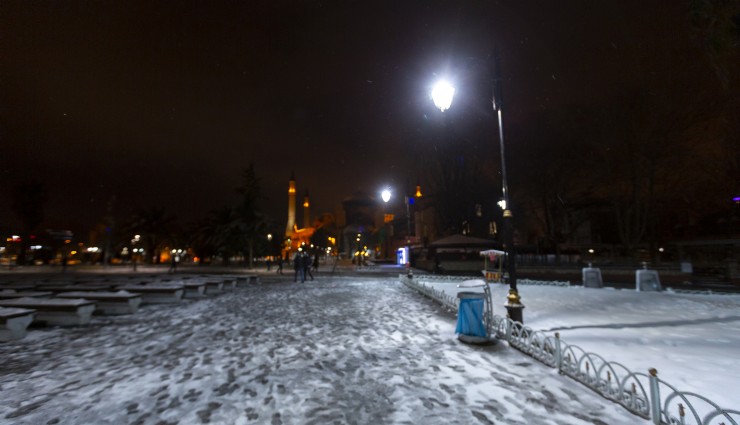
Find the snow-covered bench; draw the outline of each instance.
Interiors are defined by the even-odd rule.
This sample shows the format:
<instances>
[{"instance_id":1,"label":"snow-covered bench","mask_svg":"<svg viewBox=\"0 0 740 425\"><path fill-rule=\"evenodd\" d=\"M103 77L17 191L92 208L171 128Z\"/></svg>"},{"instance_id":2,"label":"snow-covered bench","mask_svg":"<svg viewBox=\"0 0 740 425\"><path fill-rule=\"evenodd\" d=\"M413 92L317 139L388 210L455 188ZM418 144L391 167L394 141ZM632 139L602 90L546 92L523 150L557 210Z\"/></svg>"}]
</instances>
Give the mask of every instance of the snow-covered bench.
<instances>
[{"instance_id":1,"label":"snow-covered bench","mask_svg":"<svg viewBox=\"0 0 740 425\"><path fill-rule=\"evenodd\" d=\"M185 289L184 297L196 297L204 295L205 291L205 286L206 286L205 282L199 281L184 281L183 285Z\"/></svg>"},{"instance_id":2,"label":"snow-covered bench","mask_svg":"<svg viewBox=\"0 0 740 425\"><path fill-rule=\"evenodd\" d=\"M3 342L23 338L26 334L26 330L33 320L34 316L34 310L21 308L12 308L0 307L0 342Z\"/></svg>"},{"instance_id":3,"label":"snow-covered bench","mask_svg":"<svg viewBox=\"0 0 740 425\"><path fill-rule=\"evenodd\" d=\"M5 290L26 291L30 291L34 290L35 286L35 284L31 283L5 283L1 285L0 284L0 289Z\"/></svg>"},{"instance_id":4,"label":"snow-covered bench","mask_svg":"<svg viewBox=\"0 0 740 425\"><path fill-rule=\"evenodd\" d=\"M100 314L109 315L120 315L136 313L142 301L142 294L136 294L122 290L117 292L105 291L87 291L65 292L57 294L57 298L72 299L81 298L96 301L96 312Z\"/></svg>"},{"instance_id":5,"label":"snow-covered bench","mask_svg":"<svg viewBox=\"0 0 740 425\"><path fill-rule=\"evenodd\" d=\"M226 290L234 290L236 287L236 280L234 279L224 279L223 282L223 288Z\"/></svg>"},{"instance_id":6,"label":"snow-covered bench","mask_svg":"<svg viewBox=\"0 0 740 425\"><path fill-rule=\"evenodd\" d=\"M145 304L168 303L178 303L183 297L185 289L182 284L149 284L147 285L126 285L118 287L117 289L139 294L142 296L142 302Z\"/></svg>"},{"instance_id":7,"label":"snow-covered bench","mask_svg":"<svg viewBox=\"0 0 740 425\"><path fill-rule=\"evenodd\" d=\"M210 280L206 282L206 286L205 293L208 294L220 293L223 292L224 288L224 282L221 280Z\"/></svg>"},{"instance_id":8,"label":"snow-covered bench","mask_svg":"<svg viewBox=\"0 0 740 425\"><path fill-rule=\"evenodd\" d=\"M87 299L64 299L54 298L48 299L26 298L18 298L16 299L0 301L0 307L20 308L36 310L34 322L43 322L49 325L63 326L72 325L83 325L90 322L91 316L95 309L95 302Z\"/></svg>"},{"instance_id":9,"label":"snow-covered bench","mask_svg":"<svg viewBox=\"0 0 740 425\"><path fill-rule=\"evenodd\" d=\"M252 275L240 276L236 278L236 286L239 287L244 287L250 284L259 284L260 280L259 275L253 274L255 275Z\"/></svg>"},{"instance_id":10,"label":"snow-covered bench","mask_svg":"<svg viewBox=\"0 0 740 425\"><path fill-rule=\"evenodd\" d=\"M20 291L4 289L5 290L0 290L0 300L7 299L12 299L25 297L38 298L49 298L53 296L53 292L29 291Z\"/></svg>"},{"instance_id":11,"label":"snow-covered bench","mask_svg":"<svg viewBox=\"0 0 740 425\"><path fill-rule=\"evenodd\" d=\"M97 284L76 284L54 285L47 284L43 285L37 285L35 289L38 291L47 292L60 293L64 292L81 291L109 291L113 288L111 284L107 284L103 283Z\"/></svg>"}]
</instances>

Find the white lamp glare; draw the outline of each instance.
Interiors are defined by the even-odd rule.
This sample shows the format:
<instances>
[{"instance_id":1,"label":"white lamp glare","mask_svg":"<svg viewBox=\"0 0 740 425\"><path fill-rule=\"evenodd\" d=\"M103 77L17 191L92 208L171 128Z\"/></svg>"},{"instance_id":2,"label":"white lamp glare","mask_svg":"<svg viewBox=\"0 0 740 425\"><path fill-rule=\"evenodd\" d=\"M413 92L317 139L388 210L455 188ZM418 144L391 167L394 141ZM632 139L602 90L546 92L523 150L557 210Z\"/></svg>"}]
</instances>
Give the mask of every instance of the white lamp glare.
<instances>
[{"instance_id":1,"label":"white lamp glare","mask_svg":"<svg viewBox=\"0 0 740 425\"><path fill-rule=\"evenodd\" d=\"M381 193L382 200L386 203L389 202L389 201L391 197L391 191L388 189L384 189Z\"/></svg>"},{"instance_id":2,"label":"white lamp glare","mask_svg":"<svg viewBox=\"0 0 740 425\"><path fill-rule=\"evenodd\" d=\"M449 109L455 92L455 88L446 81L442 80L442 81L437 82L433 88L431 95L434 102L437 107L442 111Z\"/></svg>"}]
</instances>

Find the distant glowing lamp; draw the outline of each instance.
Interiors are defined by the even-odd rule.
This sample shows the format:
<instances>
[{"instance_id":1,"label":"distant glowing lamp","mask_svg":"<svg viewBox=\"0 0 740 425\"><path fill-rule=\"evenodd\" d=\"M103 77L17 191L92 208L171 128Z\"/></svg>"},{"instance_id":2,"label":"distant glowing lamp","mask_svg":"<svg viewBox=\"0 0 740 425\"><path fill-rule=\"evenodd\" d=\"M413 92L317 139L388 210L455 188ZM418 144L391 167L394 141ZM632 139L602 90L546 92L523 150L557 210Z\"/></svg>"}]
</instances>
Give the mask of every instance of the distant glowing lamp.
<instances>
[{"instance_id":1,"label":"distant glowing lamp","mask_svg":"<svg viewBox=\"0 0 740 425\"><path fill-rule=\"evenodd\" d=\"M431 96L436 106L442 111L449 109L455 92L455 88L446 81L442 80L435 84L432 90Z\"/></svg>"},{"instance_id":2,"label":"distant glowing lamp","mask_svg":"<svg viewBox=\"0 0 740 425\"><path fill-rule=\"evenodd\" d=\"M381 193L381 195L383 202L388 203L391 197L391 193L390 189L385 188Z\"/></svg>"},{"instance_id":3,"label":"distant glowing lamp","mask_svg":"<svg viewBox=\"0 0 740 425\"><path fill-rule=\"evenodd\" d=\"M497 204L501 207L501 209L505 211L507 206L506 200L501 199Z\"/></svg>"}]
</instances>

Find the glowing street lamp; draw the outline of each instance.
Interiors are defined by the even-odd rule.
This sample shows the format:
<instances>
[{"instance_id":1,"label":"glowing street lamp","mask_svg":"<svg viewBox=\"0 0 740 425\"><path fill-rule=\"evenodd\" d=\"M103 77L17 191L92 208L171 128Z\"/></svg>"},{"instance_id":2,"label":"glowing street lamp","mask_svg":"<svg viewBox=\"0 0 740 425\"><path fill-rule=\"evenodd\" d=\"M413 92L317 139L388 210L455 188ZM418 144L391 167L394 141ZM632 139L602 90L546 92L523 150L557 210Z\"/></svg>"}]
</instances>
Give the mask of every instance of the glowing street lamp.
<instances>
[{"instance_id":1,"label":"glowing street lamp","mask_svg":"<svg viewBox=\"0 0 740 425\"><path fill-rule=\"evenodd\" d=\"M389 235L393 234L392 233L392 225L389 225L392 216L387 213L384 208L383 234L382 240L383 244L382 249L384 253L384 258L388 259L389 253L390 240ZM381 191L381 198L386 205L391 200L392 193L390 188L386 188Z\"/></svg>"},{"instance_id":2,"label":"glowing street lamp","mask_svg":"<svg viewBox=\"0 0 740 425\"><path fill-rule=\"evenodd\" d=\"M381 191L381 197L384 203L388 203L391 197L391 193L390 189L387 189L387 188Z\"/></svg>"},{"instance_id":3,"label":"glowing street lamp","mask_svg":"<svg viewBox=\"0 0 740 425\"><path fill-rule=\"evenodd\" d=\"M444 80L441 80L435 84L432 90L431 96L436 106L443 112L450 108L455 91L455 88L451 84Z\"/></svg>"},{"instance_id":4,"label":"glowing street lamp","mask_svg":"<svg viewBox=\"0 0 740 425\"><path fill-rule=\"evenodd\" d=\"M503 199L498 203L503 210L504 232L504 241L507 254L506 263L509 276L509 292L506 306L509 317L514 321L523 322L523 307L517 288L515 251L513 244L513 215L510 209L509 194L506 174L505 151L505 146L503 132L502 109L502 89L500 73L500 63L497 50L494 55L494 87L492 101L493 110L497 113L498 121L500 149L501 155L501 167ZM439 81L433 88L431 96L436 106L443 112L450 107L456 89L446 81Z\"/></svg>"}]
</instances>

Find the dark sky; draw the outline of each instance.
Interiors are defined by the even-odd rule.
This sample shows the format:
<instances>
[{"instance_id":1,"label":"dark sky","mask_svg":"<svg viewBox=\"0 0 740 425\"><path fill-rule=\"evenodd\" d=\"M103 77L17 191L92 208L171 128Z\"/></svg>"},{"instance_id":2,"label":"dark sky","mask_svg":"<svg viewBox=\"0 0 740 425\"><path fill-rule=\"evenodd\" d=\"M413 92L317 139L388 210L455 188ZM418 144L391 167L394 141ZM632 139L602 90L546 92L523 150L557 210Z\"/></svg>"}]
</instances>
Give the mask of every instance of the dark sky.
<instances>
[{"instance_id":1,"label":"dark sky","mask_svg":"<svg viewBox=\"0 0 740 425\"><path fill-rule=\"evenodd\" d=\"M19 224L9 208L11 186L34 177L45 183L49 191L45 227L86 231L103 217L108 199L116 195L116 215L124 217L136 209L161 205L185 221L205 216L208 211L234 202L241 169L254 161L268 199L265 207L281 224L285 218L287 179L294 170L299 193L309 188L315 213L334 210L339 201L359 189L373 193L385 185L397 187L416 181L420 173L417 152L426 148L424 138L436 117L428 92L437 74L460 71L484 62L497 40L502 56L507 125L513 135L538 111L571 102L590 103L618 94L633 79L642 59L665 48L662 43L686 43L684 2L602 1L511 1L168 2L4 1L0 4L0 135L1 151L0 228L8 230ZM491 135L492 150L497 149L494 121L485 113L477 133ZM476 94L486 106L485 93Z\"/></svg>"}]
</instances>

